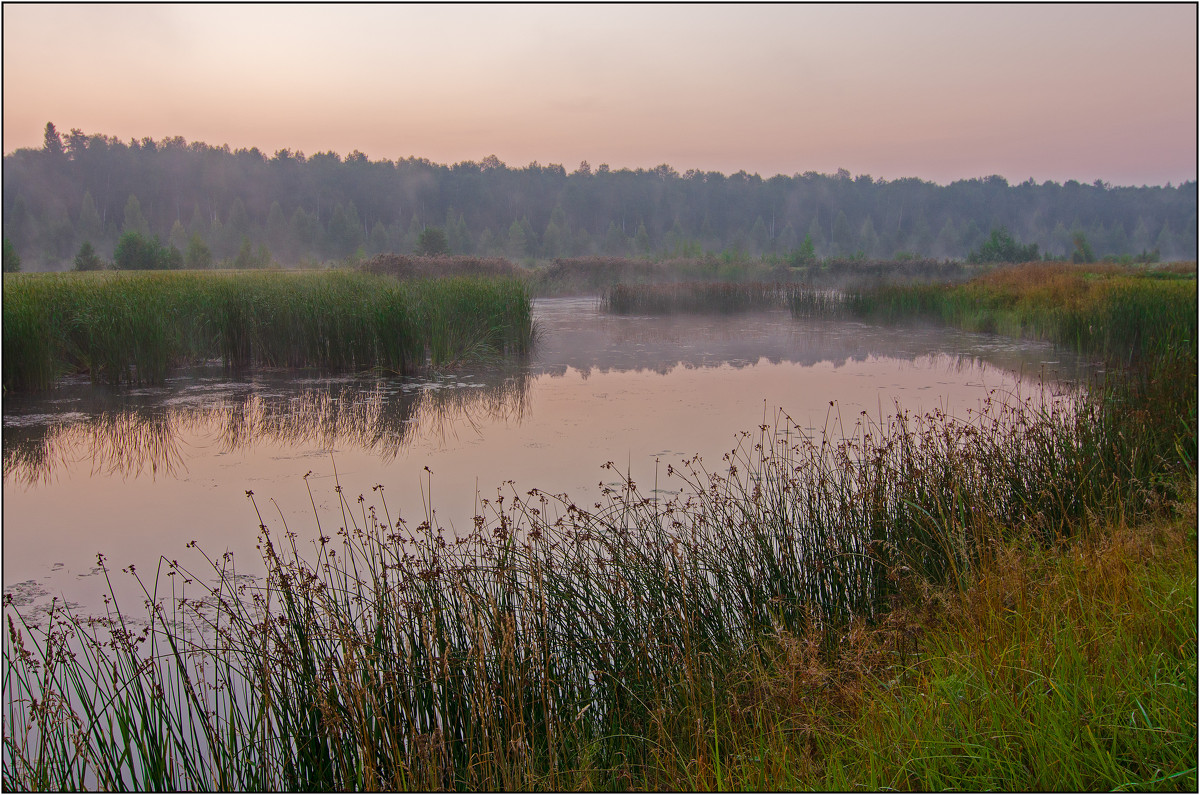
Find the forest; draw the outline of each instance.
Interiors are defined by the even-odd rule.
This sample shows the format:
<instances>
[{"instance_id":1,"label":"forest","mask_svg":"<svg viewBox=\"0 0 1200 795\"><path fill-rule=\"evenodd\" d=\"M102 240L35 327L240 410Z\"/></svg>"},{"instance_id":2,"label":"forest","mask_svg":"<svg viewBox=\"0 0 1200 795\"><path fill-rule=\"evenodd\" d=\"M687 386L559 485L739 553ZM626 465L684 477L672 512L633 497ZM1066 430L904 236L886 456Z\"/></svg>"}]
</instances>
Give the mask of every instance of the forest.
<instances>
[{"instance_id":1,"label":"forest","mask_svg":"<svg viewBox=\"0 0 1200 795\"><path fill-rule=\"evenodd\" d=\"M1136 187L1074 181L1012 184L996 175L939 185L916 178L882 180L846 171L771 176L691 170L681 173L668 164L633 170L583 161L571 172L561 164L509 166L494 156L444 166L419 157L373 160L356 150L345 156L330 151L309 155L284 148L269 156L255 148L237 150L179 138L129 140L73 129L64 135L48 122L42 149L21 149L3 157L3 229L6 269L11 260L27 271L85 269L112 259L124 234L137 233L127 244L157 239L163 267L217 267L308 266L387 253L439 253L499 256L526 263L573 256L694 257L716 254L742 259L801 256L844 259L965 259L988 242L990 231L1005 228L1016 241L1051 258L1070 258L1085 246L1088 256L1121 260L1194 259L1197 243L1197 182Z\"/></svg>"}]
</instances>

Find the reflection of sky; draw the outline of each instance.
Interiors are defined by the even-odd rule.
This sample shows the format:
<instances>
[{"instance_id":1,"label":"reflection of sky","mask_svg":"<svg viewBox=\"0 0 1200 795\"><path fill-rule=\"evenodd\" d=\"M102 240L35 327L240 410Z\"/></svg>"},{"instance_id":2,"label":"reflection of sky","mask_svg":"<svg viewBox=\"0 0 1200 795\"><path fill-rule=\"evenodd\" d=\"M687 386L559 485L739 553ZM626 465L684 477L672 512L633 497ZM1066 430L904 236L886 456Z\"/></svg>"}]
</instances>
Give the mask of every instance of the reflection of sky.
<instances>
[{"instance_id":1,"label":"reflection of sky","mask_svg":"<svg viewBox=\"0 0 1200 795\"><path fill-rule=\"evenodd\" d=\"M1018 372L1036 376L1046 360L1075 361L1050 347L957 332L792 321L786 312L716 317L610 317L597 314L594 299L539 300L534 311L542 330L542 344L528 365L489 370L477 367L424 379L319 378L283 373L260 373L240 382L218 375L177 377L161 388L116 389L79 382L39 396L6 396L4 403L4 583L35 604L58 592L79 603L93 604L105 586L94 571L96 551L104 551L118 568L133 560L149 571L159 553L182 558L191 539L216 555L234 550L245 570L255 570L257 518L245 495L253 490L266 523L311 536L314 501L324 524L342 525L334 485L339 482L354 497L384 483L390 510L414 526L436 507L435 526L469 527L477 496L493 496L504 482L588 501L615 475L599 466L610 459L644 484L695 453L713 462L733 446L737 433L771 422L780 407L808 432L851 427L863 411L874 419L893 412L898 404L917 413L939 409L959 415L1022 388Z\"/></svg>"}]
</instances>

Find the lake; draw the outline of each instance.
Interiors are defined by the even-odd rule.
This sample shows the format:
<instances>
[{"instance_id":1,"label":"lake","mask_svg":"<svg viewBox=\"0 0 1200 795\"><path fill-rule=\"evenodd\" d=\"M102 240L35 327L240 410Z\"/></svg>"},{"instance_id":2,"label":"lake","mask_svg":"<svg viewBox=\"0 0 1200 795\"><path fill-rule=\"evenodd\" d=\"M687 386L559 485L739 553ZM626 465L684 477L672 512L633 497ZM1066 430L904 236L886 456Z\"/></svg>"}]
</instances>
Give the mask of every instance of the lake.
<instances>
[{"instance_id":1,"label":"lake","mask_svg":"<svg viewBox=\"0 0 1200 795\"><path fill-rule=\"evenodd\" d=\"M119 593L133 584L120 570L131 565L151 580L160 555L193 563L192 540L213 557L232 552L239 571L255 576L263 571L255 546L260 520L246 494L251 490L266 525L298 533L302 549L309 540L342 524L336 484L350 503L382 483L390 511L414 525L428 517L448 535L469 530L479 499L536 488L587 503L628 472L646 493L671 490L665 468L697 454L714 463L737 443L737 433L774 423L780 409L811 433L850 431L863 412L876 421L902 408L917 413L939 410L962 417L992 399L1070 389L1087 371L1088 361L1048 344L932 327L880 327L853 321L795 320L784 310L722 316L625 317L601 314L595 298L554 298L534 302L540 341L528 362L468 366L414 379L264 371L234 377L215 367L178 372L160 387L112 388L70 378L48 393L4 397L3 588L23 614L41 610L56 596L87 611L98 610L109 587L96 563L103 552Z\"/></svg>"}]
</instances>

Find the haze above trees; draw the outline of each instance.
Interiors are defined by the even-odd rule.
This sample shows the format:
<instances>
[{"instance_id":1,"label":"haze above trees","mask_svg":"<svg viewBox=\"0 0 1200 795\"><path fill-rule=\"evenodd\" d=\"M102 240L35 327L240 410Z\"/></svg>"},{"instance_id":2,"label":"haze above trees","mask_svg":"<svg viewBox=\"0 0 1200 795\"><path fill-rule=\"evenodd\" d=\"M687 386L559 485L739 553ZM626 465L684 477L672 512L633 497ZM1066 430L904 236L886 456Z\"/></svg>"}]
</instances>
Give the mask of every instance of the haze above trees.
<instances>
[{"instance_id":1,"label":"haze above trees","mask_svg":"<svg viewBox=\"0 0 1200 795\"><path fill-rule=\"evenodd\" d=\"M508 257L519 261L588 255L693 257L720 252L746 257L785 256L963 259L995 242L992 231L1003 227L1016 243L1062 259L1078 255L1081 238L1095 257L1138 256L1157 249L1164 259L1196 256L1197 182L1174 186L1115 187L1102 183L1010 183L998 175L940 185L913 178L885 181L845 171L772 176L690 170L681 174L668 165L619 171L582 162L570 172L561 164L508 166L494 156L444 166L419 158L371 161L362 152L305 154L284 149L272 155L174 138L123 141L74 129L64 136L48 123L42 149L23 149L3 157L3 236L25 270L68 270L87 243L86 264L115 258L124 236L126 255L141 263L167 262L202 268L216 263L301 265L386 252L471 254Z\"/></svg>"}]
</instances>

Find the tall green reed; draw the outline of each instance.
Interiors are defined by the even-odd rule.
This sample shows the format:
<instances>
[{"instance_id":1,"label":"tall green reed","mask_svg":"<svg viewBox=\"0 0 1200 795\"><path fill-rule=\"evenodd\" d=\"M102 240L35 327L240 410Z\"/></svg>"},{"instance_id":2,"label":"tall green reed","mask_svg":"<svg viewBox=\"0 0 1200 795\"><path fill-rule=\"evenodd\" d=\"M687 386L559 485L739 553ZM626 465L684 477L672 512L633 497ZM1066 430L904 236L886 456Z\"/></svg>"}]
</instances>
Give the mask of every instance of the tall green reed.
<instances>
[{"instance_id":1,"label":"tall green reed","mask_svg":"<svg viewBox=\"0 0 1200 795\"><path fill-rule=\"evenodd\" d=\"M219 358L227 367L311 367L329 371L377 369L410 374L430 361L436 366L466 357L518 355L528 352L532 343L531 301L522 283L512 279L459 279L403 282L359 272L336 272L258 273L19 274L5 277L4 326L4 387L19 389L47 388L61 373L88 372L95 381L114 383L159 383L174 366Z\"/></svg>"}]
</instances>

